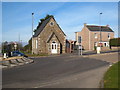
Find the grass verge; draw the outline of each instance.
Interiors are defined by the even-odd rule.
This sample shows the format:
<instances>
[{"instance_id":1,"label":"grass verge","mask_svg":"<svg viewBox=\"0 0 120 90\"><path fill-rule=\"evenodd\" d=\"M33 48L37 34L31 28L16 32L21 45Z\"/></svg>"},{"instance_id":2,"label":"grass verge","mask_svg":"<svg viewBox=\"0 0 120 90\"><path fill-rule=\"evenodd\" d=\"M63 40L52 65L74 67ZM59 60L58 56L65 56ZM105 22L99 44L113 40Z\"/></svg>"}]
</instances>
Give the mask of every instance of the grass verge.
<instances>
[{"instance_id":1,"label":"grass verge","mask_svg":"<svg viewBox=\"0 0 120 90\"><path fill-rule=\"evenodd\" d=\"M119 73L120 75L120 70L119 65L120 67L120 61L117 63L112 65L105 74L104 79L104 88L120 88L119 83L120 85Z\"/></svg>"},{"instance_id":2,"label":"grass verge","mask_svg":"<svg viewBox=\"0 0 120 90\"><path fill-rule=\"evenodd\" d=\"M44 56L48 56L48 54L25 54L29 57L35 57Z\"/></svg>"}]
</instances>

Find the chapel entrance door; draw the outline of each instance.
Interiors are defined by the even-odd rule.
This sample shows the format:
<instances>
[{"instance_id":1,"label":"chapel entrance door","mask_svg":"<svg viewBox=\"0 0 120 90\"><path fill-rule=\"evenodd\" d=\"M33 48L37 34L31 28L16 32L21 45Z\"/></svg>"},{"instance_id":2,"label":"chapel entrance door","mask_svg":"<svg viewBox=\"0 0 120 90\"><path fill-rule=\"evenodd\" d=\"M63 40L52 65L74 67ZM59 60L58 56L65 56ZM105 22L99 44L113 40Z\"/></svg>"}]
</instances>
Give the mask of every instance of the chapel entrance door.
<instances>
[{"instance_id":1,"label":"chapel entrance door","mask_svg":"<svg viewBox=\"0 0 120 90\"><path fill-rule=\"evenodd\" d=\"M57 54L57 43L56 42L52 42L51 46L51 50L52 54Z\"/></svg>"}]
</instances>

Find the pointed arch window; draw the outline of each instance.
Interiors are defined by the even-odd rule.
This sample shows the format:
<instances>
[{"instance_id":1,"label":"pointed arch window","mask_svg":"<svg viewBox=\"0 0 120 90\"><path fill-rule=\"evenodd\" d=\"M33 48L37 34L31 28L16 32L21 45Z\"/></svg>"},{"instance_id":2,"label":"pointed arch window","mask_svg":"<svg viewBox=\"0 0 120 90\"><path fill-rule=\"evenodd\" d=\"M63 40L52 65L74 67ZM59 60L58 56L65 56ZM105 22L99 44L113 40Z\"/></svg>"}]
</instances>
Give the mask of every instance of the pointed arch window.
<instances>
[{"instance_id":1,"label":"pointed arch window","mask_svg":"<svg viewBox=\"0 0 120 90\"><path fill-rule=\"evenodd\" d=\"M52 43L52 49L54 49L54 45Z\"/></svg>"}]
</instances>

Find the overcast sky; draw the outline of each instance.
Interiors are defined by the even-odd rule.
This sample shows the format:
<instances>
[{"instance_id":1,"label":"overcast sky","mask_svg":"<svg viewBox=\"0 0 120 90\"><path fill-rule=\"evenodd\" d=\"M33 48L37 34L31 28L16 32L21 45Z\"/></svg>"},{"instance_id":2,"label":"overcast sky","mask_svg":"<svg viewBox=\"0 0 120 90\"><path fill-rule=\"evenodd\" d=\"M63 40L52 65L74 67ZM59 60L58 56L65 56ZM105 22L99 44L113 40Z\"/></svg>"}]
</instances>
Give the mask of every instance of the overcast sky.
<instances>
[{"instance_id":1,"label":"overcast sky","mask_svg":"<svg viewBox=\"0 0 120 90\"><path fill-rule=\"evenodd\" d=\"M34 29L37 26L40 19L45 17L46 15L47 14L54 15L55 18L57 22L62 29L65 33L67 35L67 39L71 39L74 40L75 34L74 32L79 31L83 28L83 24L85 23L90 24L99 25L99 14L100 12L104 13L101 15L101 23L102 25L106 25L109 24L111 28L115 31L115 37L117 37L118 32L118 3L116 2L75 2L77 3L69 2L28 2L3 2L2 5L2 19L3 41L18 41L19 39L18 35L20 32L21 39L23 42L27 42L31 37L32 19L31 13L34 12Z\"/></svg>"}]
</instances>

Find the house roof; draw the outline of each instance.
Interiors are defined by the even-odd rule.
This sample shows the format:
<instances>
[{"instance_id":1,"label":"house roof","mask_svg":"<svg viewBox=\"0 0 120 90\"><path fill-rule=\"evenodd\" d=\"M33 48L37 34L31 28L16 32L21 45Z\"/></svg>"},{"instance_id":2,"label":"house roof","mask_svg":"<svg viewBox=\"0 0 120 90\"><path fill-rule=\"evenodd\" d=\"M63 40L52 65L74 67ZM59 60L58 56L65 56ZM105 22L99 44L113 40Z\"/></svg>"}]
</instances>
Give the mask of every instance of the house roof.
<instances>
[{"instance_id":1,"label":"house roof","mask_svg":"<svg viewBox=\"0 0 120 90\"><path fill-rule=\"evenodd\" d=\"M86 25L87 28L91 31L100 31L100 29L101 27L101 31L106 32L114 32L110 27L106 26L103 26L99 27L101 26L90 25Z\"/></svg>"},{"instance_id":2,"label":"house roof","mask_svg":"<svg viewBox=\"0 0 120 90\"><path fill-rule=\"evenodd\" d=\"M34 35L33 36L33 37L37 37L41 32L50 20L52 18L55 20L53 16L50 17L44 21L42 23L36 31ZM59 26L58 24L57 24L60 29L64 34L66 36L65 34Z\"/></svg>"}]
</instances>

